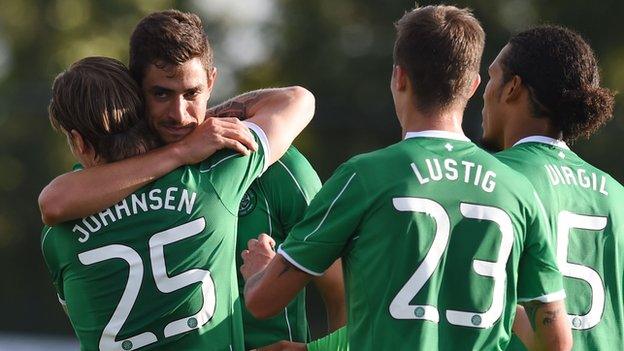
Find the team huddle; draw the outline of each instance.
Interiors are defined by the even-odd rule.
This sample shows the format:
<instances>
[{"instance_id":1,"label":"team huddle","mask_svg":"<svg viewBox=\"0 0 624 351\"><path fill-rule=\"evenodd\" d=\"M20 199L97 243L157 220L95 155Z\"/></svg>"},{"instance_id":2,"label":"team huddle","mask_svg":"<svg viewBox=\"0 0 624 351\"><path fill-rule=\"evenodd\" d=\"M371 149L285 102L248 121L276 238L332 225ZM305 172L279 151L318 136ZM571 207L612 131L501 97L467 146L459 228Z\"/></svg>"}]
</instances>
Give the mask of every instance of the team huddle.
<instances>
[{"instance_id":1,"label":"team huddle","mask_svg":"<svg viewBox=\"0 0 624 351\"><path fill-rule=\"evenodd\" d=\"M140 21L131 36L129 66L107 57L87 57L74 63L54 80L48 114L53 127L64 134L79 165L46 185L38 200L45 226L40 240L44 258L60 301L84 350L327 350L608 350L624 348L624 261L620 257L624 228L621 206L624 188L612 177L581 159L566 144L581 137L588 138L613 116L614 93L600 86L599 68L591 47L575 31L559 26L537 26L514 35L490 65L483 100L483 143L496 154L479 148L462 133L463 111L482 81L479 75L486 34L470 10L441 5L411 9L397 22L390 87L403 139L386 148L353 157L339 167L323 186L309 161L291 143L314 116L314 94L299 86L251 91L209 108L208 100L217 77L208 40L198 16L173 10L152 13ZM330 335L310 341L305 308L305 286L312 280L325 302Z\"/></svg>"}]
</instances>

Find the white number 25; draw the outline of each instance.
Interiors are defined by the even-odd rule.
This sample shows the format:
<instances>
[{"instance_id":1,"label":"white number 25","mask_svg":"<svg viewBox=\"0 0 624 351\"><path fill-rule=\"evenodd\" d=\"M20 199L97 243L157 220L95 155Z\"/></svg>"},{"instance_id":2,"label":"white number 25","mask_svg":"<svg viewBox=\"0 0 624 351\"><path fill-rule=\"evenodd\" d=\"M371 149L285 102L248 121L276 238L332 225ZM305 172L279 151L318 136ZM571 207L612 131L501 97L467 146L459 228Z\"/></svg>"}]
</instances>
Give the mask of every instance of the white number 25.
<instances>
[{"instance_id":1,"label":"white number 25","mask_svg":"<svg viewBox=\"0 0 624 351\"><path fill-rule=\"evenodd\" d=\"M418 293L435 271L448 244L450 233L450 219L444 208L438 203L430 199L407 197L393 198L393 206L400 211L408 211L429 214L436 222L436 231L432 244L423 261L392 301L389 307L390 315L396 319L421 319L439 323L439 313L437 307L428 305L410 305L411 301ZM475 259L472 264L474 271L481 276L491 277L494 281L494 287L493 300L490 308L484 312L446 310L446 317L450 324L479 328L489 328L497 321L503 312L506 281L506 273L505 269L513 244L513 228L509 215L501 209L483 205L460 203L460 211L464 217L474 219L491 221L498 224L502 238L497 261L492 262Z\"/></svg>"},{"instance_id":2,"label":"white number 25","mask_svg":"<svg viewBox=\"0 0 624 351\"><path fill-rule=\"evenodd\" d=\"M154 279L159 290L164 293L169 293L197 282L202 282L203 305L198 313L169 323L164 327L164 336L168 337L199 328L210 320L215 310L215 295L214 284L208 270L192 269L171 277L168 276L164 256L164 246L201 233L205 227L205 218L195 220L155 234L149 240L151 266ZM127 246L114 244L84 252L78 255L79 261L85 265L89 265L112 259L121 259L129 265L129 271L128 280L121 298L102 334L99 345L100 351L124 351L133 350L157 342L157 336L151 332L145 332L116 342L117 335L126 321L137 298L143 278L144 266L140 256L135 250Z\"/></svg>"}]
</instances>

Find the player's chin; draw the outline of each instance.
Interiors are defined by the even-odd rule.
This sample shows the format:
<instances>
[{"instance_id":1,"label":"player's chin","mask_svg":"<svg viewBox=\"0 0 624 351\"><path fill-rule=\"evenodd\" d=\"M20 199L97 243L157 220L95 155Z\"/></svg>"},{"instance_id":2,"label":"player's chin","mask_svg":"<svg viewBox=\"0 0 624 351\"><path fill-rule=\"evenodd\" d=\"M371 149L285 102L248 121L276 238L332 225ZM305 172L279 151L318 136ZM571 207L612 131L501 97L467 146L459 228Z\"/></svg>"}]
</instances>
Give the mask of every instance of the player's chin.
<instances>
[{"instance_id":1,"label":"player's chin","mask_svg":"<svg viewBox=\"0 0 624 351\"><path fill-rule=\"evenodd\" d=\"M164 143L168 144L176 142L182 140L185 136L189 134L191 130L185 131L183 132L179 130L172 130L169 128L164 127L160 127L157 131L161 138Z\"/></svg>"}]
</instances>

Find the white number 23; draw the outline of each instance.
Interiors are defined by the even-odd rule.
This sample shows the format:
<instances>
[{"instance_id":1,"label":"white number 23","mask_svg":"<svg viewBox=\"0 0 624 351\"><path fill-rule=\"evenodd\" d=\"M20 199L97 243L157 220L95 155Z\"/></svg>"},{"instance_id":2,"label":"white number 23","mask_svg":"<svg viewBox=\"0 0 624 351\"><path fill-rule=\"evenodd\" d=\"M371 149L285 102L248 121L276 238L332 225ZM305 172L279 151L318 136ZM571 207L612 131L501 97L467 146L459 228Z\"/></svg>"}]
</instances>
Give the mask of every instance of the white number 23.
<instances>
[{"instance_id":1,"label":"white number 23","mask_svg":"<svg viewBox=\"0 0 624 351\"><path fill-rule=\"evenodd\" d=\"M448 244L450 233L450 219L444 208L438 203L430 199L407 197L393 198L393 205L399 211L407 211L427 214L433 218L436 224L436 231L432 244L423 261L392 301L389 307L390 314L397 319L421 319L439 323L439 313L437 307L429 305L415 305L409 304L433 274L439 263ZM490 277L494 280L493 299L491 306L486 312L481 312L446 310L446 318L451 324L469 327L482 328L489 328L498 320L504 310L504 299L507 275L505 269L513 244L513 228L509 215L501 209L483 205L460 203L460 211L465 218L484 220L495 222L499 226L502 238L497 261L492 262L474 259L471 266L478 275Z\"/></svg>"}]
</instances>

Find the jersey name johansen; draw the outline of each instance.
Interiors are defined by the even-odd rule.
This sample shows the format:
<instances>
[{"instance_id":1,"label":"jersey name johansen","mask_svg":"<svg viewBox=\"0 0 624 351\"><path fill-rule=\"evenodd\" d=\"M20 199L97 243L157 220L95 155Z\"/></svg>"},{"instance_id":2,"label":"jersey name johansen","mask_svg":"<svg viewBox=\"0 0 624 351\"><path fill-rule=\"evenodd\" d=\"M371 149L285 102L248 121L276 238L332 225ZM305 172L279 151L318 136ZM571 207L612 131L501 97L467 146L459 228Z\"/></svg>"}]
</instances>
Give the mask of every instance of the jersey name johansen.
<instances>
[{"instance_id":1,"label":"jersey name johansen","mask_svg":"<svg viewBox=\"0 0 624 351\"><path fill-rule=\"evenodd\" d=\"M156 188L139 195L134 194L115 205L101 212L82 219L81 224L77 224L72 228L72 232L81 234L78 240L82 243L86 242L89 238L91 234L95 233L120 219L141 213L163 209L171 211L186 212L188 215L192 213L196 198L196 193L185 189L180 192L178 187L170 187L165 190Z\"/></svg>"}]
</instances>

